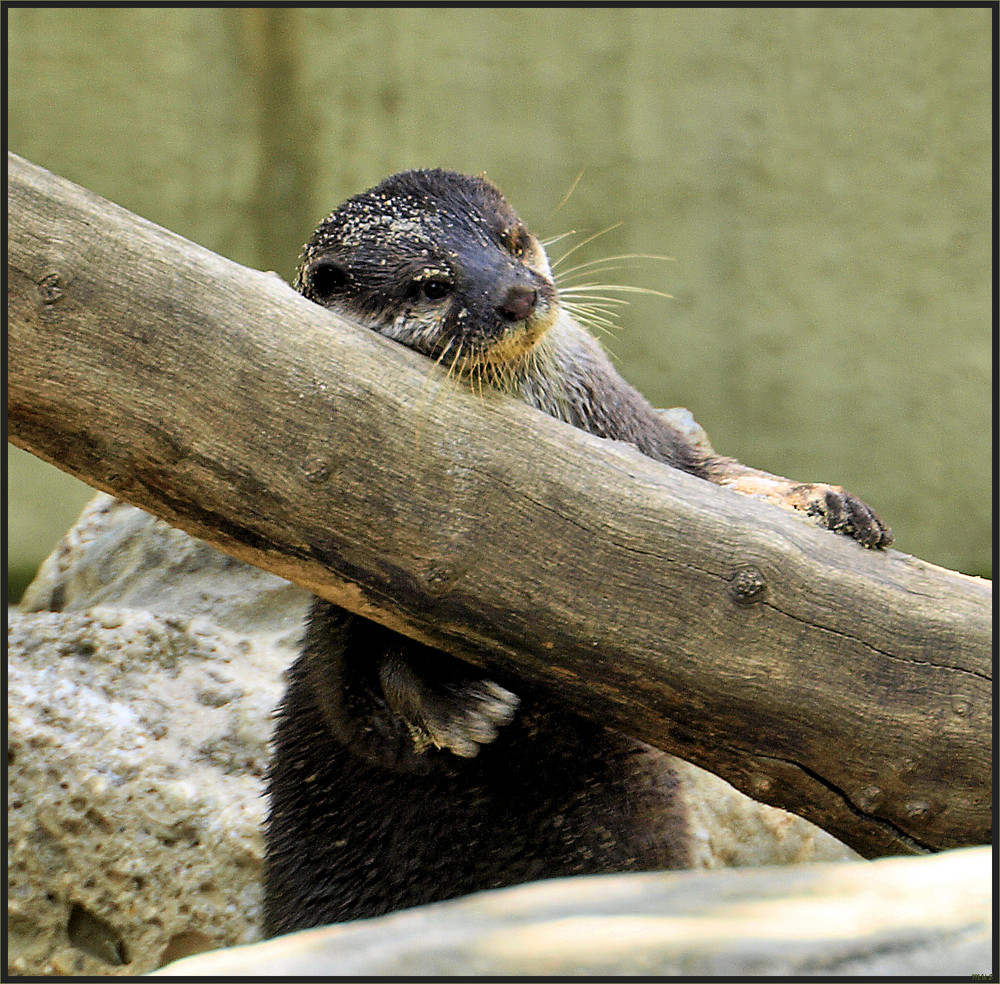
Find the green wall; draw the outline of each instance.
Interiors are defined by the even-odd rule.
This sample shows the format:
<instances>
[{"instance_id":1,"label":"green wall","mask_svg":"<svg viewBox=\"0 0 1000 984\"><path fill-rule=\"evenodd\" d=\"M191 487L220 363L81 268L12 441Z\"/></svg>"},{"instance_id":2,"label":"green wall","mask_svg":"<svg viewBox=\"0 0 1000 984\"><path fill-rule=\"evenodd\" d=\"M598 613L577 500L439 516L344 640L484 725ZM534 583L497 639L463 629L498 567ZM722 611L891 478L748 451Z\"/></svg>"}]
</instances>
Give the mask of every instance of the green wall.
<instances>
[{"instance_id":1,"label":"green wall","mask_svg":"<svg viewBox=\"0 0 1000 984\"><path fill-rule=\"evenodd\" d=\"M949 9L17 9L8 11L9 149L229 257L291 276L300 243L337 202L404 167L440 165L490 175L540 234L608 232L573 255L581 261L621 253L667 254L673 261L636 261L610 276L674 295L634 298L609 345L625 372L657 405L688 405L721 451L791 477L842 483L873 503L895 530L899 549L969 572L989 573L991 559L991 10ZM45 465L26 467L23 452L9 455L9 566L23 571L37 565L90 492ZM583 176L565 206L552 213L581 171Z\"/></svg>"}]
</instances>

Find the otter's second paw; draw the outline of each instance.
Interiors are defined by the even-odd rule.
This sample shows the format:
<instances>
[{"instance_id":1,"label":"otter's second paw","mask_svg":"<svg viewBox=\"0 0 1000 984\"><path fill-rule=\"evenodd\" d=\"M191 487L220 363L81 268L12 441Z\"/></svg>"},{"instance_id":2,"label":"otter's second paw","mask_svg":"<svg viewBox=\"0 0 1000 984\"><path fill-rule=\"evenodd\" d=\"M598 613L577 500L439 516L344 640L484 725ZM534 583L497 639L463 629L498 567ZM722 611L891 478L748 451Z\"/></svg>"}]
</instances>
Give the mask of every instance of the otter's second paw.
<instances>
[{"instance_id":1,"label":"otter's second paw","mask_svg":"<svg viewBox=\"0 0 1000 984\"><path fill-rule=\"evenodd\" d=\"M417 752L425 752L432 747L447 750L462 758L476 757L481 745L492 742L497 736L500 728L512 721L519 702L517 696L491 680L479 678L470 679L459 673L451 678L437 669L433 674L420 672L409 659L388 655L382 660L379 676L386 702L405 724L411 735Z\"/></svg>"},{"instance_id":2,"label":"otter's second paw","mask_svg":"<svg viewBox=\"0 0 1000 984\"><path fill-rule=\"evenodd\" d=\"M863 546L870 548L887 548L893 541L892 532L866 503L838 486L822 484L808 484L794 487L792 493L794 507L803 510L806 514L817 518L821 525L831 530L851 536Z\"/></svg>"},{"instance_id":3,"label":"otter's second paw","mask_svg":"<svg viewBox=\"0 0 1000 984\"><path fill-rule=\"evenodd\" d=\"M821 483L796 483L784 478L750 470L740 472L741 466L729 459L719 459L723 464L719 477L711 479L741 494L761 498L786 508L802 512L815 519L826 528L850 536L866 548L888 548L893 541L892 532L866 503L838 486Z\"/></svg>"}]
</instances>

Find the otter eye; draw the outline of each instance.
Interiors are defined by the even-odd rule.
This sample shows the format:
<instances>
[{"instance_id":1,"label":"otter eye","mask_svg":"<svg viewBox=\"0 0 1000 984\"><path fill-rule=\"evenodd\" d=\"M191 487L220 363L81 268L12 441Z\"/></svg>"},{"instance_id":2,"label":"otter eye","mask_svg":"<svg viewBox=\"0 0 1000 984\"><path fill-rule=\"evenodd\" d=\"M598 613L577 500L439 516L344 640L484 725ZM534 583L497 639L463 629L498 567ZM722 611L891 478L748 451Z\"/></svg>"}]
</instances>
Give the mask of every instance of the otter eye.
<instances>
[{"instance_id":1,"label":"otter eye","mask_svg":"<svg viewBox=\"0 0 1000 984\"><path fill-rule=\"evenodd\" d=\"M348 279L347 271L340 265L331 259L320 259L307 269L307 280L312 294L318 299L323 300L328 299L346 290Z\"/></svg>"},{"instance_id":2,"label":"otter eye","mask_svg":"<svg viewBox=\"0 0 1000 984\"><path fill-rule=\"evenodd\" d=\"M424 280L418 281L416 285L418 295L425 300L433 302L440 301L450 294L452 288L452 284L450 280L443 276L434 276Z\"/></svg>"},{"instance_id":3,"label":"otter eye","mask_svg":"<svg viewBox=\"0 0 1000 984\"><path fill-rule=\"evenodd\" d=\"M518 226L513 228L504 230L502 238L503 244L508 251L516 257L520 258L524 256L526 252L528 235L527 230L522 226Z\"/></svg>"}]
</instances>

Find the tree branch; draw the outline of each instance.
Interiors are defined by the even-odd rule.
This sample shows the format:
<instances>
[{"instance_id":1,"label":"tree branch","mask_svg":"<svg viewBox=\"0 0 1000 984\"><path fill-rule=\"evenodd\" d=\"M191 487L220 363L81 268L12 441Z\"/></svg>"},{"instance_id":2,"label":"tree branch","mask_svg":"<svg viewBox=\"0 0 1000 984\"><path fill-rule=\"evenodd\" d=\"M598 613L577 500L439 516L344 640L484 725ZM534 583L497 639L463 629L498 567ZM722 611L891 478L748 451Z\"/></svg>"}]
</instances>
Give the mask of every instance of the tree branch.
<instances>
[{"instance_id":1,"label":"tree branch","mask_svg":"<svg viewBox=\"0 0 1000 984\"><path fill-rule=\"evenodd\" d=\"M594 438L499 394L471 394L415 353L346 323L300 297L276 278L235 265L11 154L8 159L9 438L15 443L232 554L297 582L323 597L457 655L542 684L578 711L713 770L755 798L801 813L869 856L984 843L991 829L991 586L895 552L872 552L772 506L727 491L647 459L629 446Z\"/></svg>"}]
</instances>

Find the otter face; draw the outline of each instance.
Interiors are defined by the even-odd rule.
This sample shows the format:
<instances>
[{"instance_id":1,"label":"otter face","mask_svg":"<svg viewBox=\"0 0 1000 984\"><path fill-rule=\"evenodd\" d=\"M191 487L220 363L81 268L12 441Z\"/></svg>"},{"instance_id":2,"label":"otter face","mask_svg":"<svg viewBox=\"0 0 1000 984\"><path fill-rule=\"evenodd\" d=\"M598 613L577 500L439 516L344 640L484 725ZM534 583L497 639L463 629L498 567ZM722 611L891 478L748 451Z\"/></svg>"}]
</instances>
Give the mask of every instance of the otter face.
<instances>
[{"instance_id":1,"label":"otter face","mask_svg":"<svg viewBox=\"0 0 1000 984\"><path fill-rule=\"evenodd\" d=\"M528 352L557 318L558 300L545 251L491 182L438 169L397 173L372 189L345 202L322 223L304 248L295 286L305 297L350 317L426 355L463 370L480 366L506 364Z\"/></svg>"}]
</instances>

